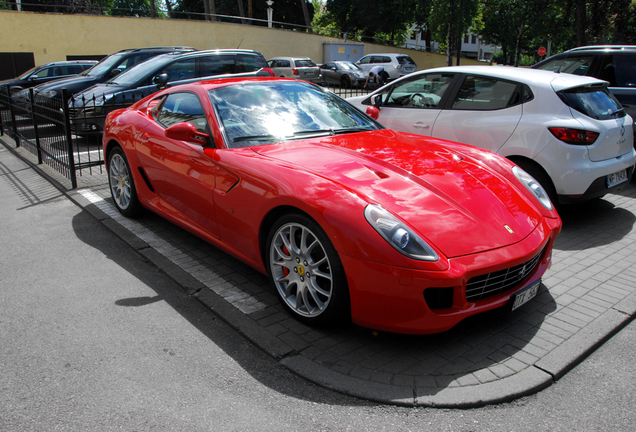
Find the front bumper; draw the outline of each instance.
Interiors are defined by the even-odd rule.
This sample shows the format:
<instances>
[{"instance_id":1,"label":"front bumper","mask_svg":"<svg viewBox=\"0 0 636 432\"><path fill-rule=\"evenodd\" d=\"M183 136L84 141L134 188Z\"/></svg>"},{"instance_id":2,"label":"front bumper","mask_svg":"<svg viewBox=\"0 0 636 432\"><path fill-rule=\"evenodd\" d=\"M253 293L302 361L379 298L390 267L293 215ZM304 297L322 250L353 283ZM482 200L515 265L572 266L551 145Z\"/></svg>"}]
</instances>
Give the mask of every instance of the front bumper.
<instances>
[{"instance_id":1,"label":"front bumper","mask_svg":"<svg viewBox=\"0 0 636 432\"><path fill-rule=\"evenodd\" d=\"M362 326L390 332L414 334L428 334L446 331L470 316L506 306L512 295L540 280L550 265L554 240L561 229L561 219L544 218L537 228L521 242L507 247L476 254L449 259L449 269L442 271L433 271L399 268L348 256L341 257L348 278L353 322ZM533 270L526 275L519 284L505 291L474 301L468 301L466 297L466 284L472 278L521 265L539 255L539 259Z\"/></svg>"}]
</instances>

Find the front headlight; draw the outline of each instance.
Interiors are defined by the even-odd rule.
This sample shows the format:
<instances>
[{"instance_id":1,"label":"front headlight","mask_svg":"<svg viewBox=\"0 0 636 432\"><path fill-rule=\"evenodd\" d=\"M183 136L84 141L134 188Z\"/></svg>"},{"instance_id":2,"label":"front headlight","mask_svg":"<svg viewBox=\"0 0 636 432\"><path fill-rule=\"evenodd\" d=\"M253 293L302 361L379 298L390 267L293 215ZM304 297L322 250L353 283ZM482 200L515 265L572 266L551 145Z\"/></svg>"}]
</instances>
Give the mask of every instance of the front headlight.
<instances>
[{"instance_id":1,"label":"front headlight","mask_svg":"<svg viewBox=\"0 0 636 432\"><path fill-rule=\"evenodd\" d=\"M49 91L41 92L37 93L38 95L39 96L47 98L52 98L56 96L58 91L52 90Z\"/></svg>"},{"instance_id":2,"label":"front headlight","mask_svg":"<svg viewBox=\"0 0 636 432\"><path fill-rule=\"evenodd\" d=\"M438 254L423 240L412 230L390 213L378 205L369 204L365 209L364 213L366 219L375 230L394 248L404 255L410 258L423 261L435 261L439 260Z\"/></svg>"},{"instance_id":3,"label":"front headlight","mask_svg":"<svg viewBox=\"0 0 636 432\"><path fill-rule=\"evenodd\" d=\"M543 187L529 174L522 169L517 166L513 166L512 170L518 180L522 182L535 197L541 202L543 206L549 210L553 210L554 207L547 193Z\"/></svg>"}]
</instances>

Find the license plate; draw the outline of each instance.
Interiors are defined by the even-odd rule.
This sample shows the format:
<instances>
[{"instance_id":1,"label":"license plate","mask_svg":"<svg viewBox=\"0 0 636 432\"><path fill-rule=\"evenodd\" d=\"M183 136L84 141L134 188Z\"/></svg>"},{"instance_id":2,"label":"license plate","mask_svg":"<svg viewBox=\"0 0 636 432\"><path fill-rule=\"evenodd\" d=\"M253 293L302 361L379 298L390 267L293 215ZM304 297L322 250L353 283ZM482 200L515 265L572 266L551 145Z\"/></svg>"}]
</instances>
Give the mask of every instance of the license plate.
<instances>
[{"instance_id":1,"label":"license plate","mask_svg":"<svg viewBox=\"0 0 636 432\"><path fill-rule=\"evenodd\" d=\"M624 170L608 175L606 181L608 189L609 188L627 181L628 179L627 170Z\"/></svg>"},{"instance_id":2,"label":"license plate","mask_svg":"<svg viewBox=\"0 0 636 432\"><path fill-rule=\"evenodd\" d=\"M305 72L305 74L304 72L305 76L313 76L316 74L313 72Z\"/></svg>"},{"instance_id":3,"label":"license plate","mask_svg":"<svg viewBox=\"0 0 636 432\"><path fill-rule=\"evenodd\" d=\"M519 307L526 303L537 295L541 280L539 280L529 287L522 291L514 295L513 300L511 311L513 311Z\"/></svg>"}]
</instances>

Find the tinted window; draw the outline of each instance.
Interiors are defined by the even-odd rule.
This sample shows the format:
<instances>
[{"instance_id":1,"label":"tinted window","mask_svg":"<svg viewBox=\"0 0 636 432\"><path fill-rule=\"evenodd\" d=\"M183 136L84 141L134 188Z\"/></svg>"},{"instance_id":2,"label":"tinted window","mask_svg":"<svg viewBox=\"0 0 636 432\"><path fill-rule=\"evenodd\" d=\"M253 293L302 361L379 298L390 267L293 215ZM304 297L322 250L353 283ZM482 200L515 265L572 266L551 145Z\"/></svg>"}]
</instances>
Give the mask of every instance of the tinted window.
<instances>
[{"instance_id":1,"label":"tinted window","mask_svg":"<svg viewBox=\"0 0 636 432\"><path fill-rule=\"evenodd\" d=\"M260 56L255 54L239 54L241 53L235 55L236 71L237 73L250 72L256 71L263 68L267 68L268 66L264 59Z\"/></svg>"},{"instance_id":2,"label":"tinted window","mask_svg":"<svg viewBox=\"0 0 636 432\"><path fill-rule=\"evenodd\" d=\"M636 55L607 55L599 77L599 78L610 82L610 87L636 87Z\"/></svg>"},{"instance_id":3,"label":"tinted window","mask_svg":"<svg viewBox=\"0 0 636 432\"><path fill-rule=\"evenodd\" d=\"M621 105L615 97L606 89L595 89L578 88L562 91L557 93L563 102L570 107L592 118L600 120L605 120L619 117L623 117L626 115Z\"/></svg>"},{"instance_id":4,"label":"tinted window","mask_svg":"<svg viewBox=\"0 0 636 432\"><path fill-rule=\"evenodd\" d=\"M592 62L594 56L590 54L586 55L574 55L571 54L567 55L563 55L536 66L537 69L556 71L578 75L586 75Z\"/></svg>"},{"instance_id":5,"label":"tinted window","mask_svg":"<svg viewBox=\"0 0 636 432\"><path fill-rule=\"evenodd\" d=\"M466 110L492 110L501 109L507 107L515 94L518 86L518 84L485 77L473 76L467 76L464 81L453 103L453 109Z\"/></svg>"},{"instance_id":6,"label":"tinted window","mask_svg":"<svg viewBox=\"0 0 636 432\"><path fill-rule=\"evenodd\" d=\"M401 81L394 87L390 93L383 96L383 105L387 106L411 108L434 108L438 106L454 75L448 73L444 74L438 73L433 74L421 75L410 79Z\"/></svg>"},{"instance_id":7,"label":"tinted window","mask_svg":"<svg viewBox=\"0 0 636 432\"><path fill-rule=\"evenodd\" d=\"M190 93L173 93L167 97L162 105L156 113L156 120L161 124L166 127L183 122L188 122L194 125L198 131L206 133L208 132L206 116L197 95Z\"/></svg>"},{"instance_id":8,"label":"tinted window","mask_svg":"<svg viewBox=\"0 0 636 432\"><path fill-rule=\"evenodd\" d=\"M316 67L316 65L312 60L308 59L304 59L302 60L295 60L296 67Z\"/></svg>"},{"instance_id":9,"label":"tinted window","mask_svg":"<svg viewBox=\"0 0 636 432\"><path fill-rule=\"evenodd\" d=\"M413 59L408 56L398 56L397 59L400 64L408 64L415 65L415 63Z\"/></svg>"},{"instance_id":10,"label":"tinted window","mask_svg":"<svg viewBox=\"0 0 636 432\"><path fill-rule=\"evenodd\" d=\"M370 63L371 57L362 57L364 58L360 59L358 63L362 64L366 64Z\"/></svg>"},{"instance_id":11,"label":"tinted window","mask_svg":"<svg viewBox=\"0 0 636 432\"><path fill-rule=\"evenodd\" d=\"M191 58L183 60L171 64L160 72L160 74L166 73L168 76L168 82L178 81L196 78L196 63L194 58Z\"/></svg>"},{"instance_id":12,"label":"tinted window","mask_svg":"<svg viewBox=\"0 0 636 432\"><path fill-rule=\"evenodd\" d=\"M200 63L201 76L203 77L224 74L230 74L235 72L234 55L216 55L212 56L202 57L199 59Z\"/></svg>"}]
</instances>

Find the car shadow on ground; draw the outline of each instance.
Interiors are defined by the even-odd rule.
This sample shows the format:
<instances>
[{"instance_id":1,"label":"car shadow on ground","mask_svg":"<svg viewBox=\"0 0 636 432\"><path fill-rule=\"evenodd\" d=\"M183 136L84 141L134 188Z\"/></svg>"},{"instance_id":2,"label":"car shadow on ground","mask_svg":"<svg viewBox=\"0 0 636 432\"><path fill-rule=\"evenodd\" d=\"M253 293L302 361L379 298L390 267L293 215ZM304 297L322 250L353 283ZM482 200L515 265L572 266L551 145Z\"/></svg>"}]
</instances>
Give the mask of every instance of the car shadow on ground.
<instances>
[{"instance_id":1,"label":"car shadow on ground","mask_svg":"<svg viewBox=\"0 0 636 432\"><path fill-rule=\"evenodd\" d=\"M244 316L262 328L265 338L285 343L291 348L285 356L301 356L328 372L367 382L402 387L406 393L402 397L412 398L416 388L418 396L433 395L446 387L473 383L475 373L485 370L495 371L488 376L493 380L504 378L527 368L536 358L524 352L524 348L533 340L545 317L556 309L556 304L547 287L542 285L536 298L511 314L497 310L469 318L449 331L434 335L402 335L376 331L351 324L334 329L317 329L302 324L287 314L278 301L265 276L162 218L148 212L140 218L139 222L170 242L189 247L187 254L204 266L219 270L218 275L224 283L244 289L266 306L263 310ZM209 331L205 319L214 319L211 313L201 313L199 303L196 313L189 312L193 307L183 308L180 303L185 301L183 293L171 293L164 290L155 297L120 299L116 304L123 306L142 306L162 299L170 304L189 321L243 365L246 371L268 386L287 393L287 387L265 377L251 365L252 359L241 357L242 351L226 345L225 337ZM100 244L90 244L102 251L111 259L133 274L138 274L119 254ZM255 344L266 352L271 340L252 340ZM78 232L78 237L87 243L91 239ZM294 397L306 397L300 392L292 391ZM144 281L154 289L152 281ZM188 303L195 300L187 297Z\"/></svg>"},{"instance_id":2,"label":"car shadow on ground","mask_svg":"<svg viewBox=\"0 0 636 432\"><path fill-rule=\"evenodd\" d=\"M590 249L611 244L622 239L632 231L636 220L636 216L632 212L604 199L596 199L589 202L573 205L562 206L559 211L564 227L555 242L554 250L564 250L569 251ZM633 198L636 194L636 186L630 185L616 195Z\"/></svg>"}]
</instances>

